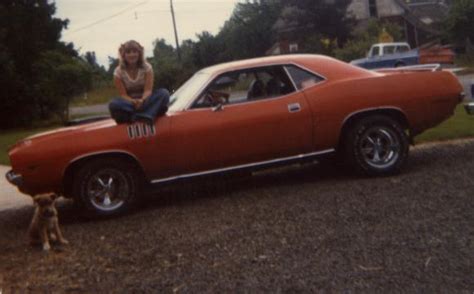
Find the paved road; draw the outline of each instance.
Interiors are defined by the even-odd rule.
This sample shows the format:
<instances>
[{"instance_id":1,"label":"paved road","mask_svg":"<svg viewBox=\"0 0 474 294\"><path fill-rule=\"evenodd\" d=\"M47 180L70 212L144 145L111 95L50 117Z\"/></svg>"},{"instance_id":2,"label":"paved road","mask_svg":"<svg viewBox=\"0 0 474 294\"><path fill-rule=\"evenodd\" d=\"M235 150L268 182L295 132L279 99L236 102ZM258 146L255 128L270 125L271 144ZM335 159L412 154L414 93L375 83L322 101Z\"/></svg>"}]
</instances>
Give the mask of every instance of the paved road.
<instances>
[{"instance_id":1,"label":"paved road","mask_svg":"<svg viewBox=\"0 0 474 294\"><path fill-rule=\"evenodd\" d=\"M471 85L474 85L474 74L470 74L466 75L458 76L459 79L464 88L464 91L466 95L466 99L474 99L473 94L471 90Z\"/></svg>"},{"instance_id":2,"label":"paved road","mask_svg":"<svg viewBox=\"0 0 474 294\"><path fill-rule=\"evenodd\" d=\"M0 166L0 211L4 210L21 208L28 205L32 205L32 201L30 197L20 193L14 186L8 183L4 175L10 168L6 166Z\"/></svg>"},{"instance_id":3,"label":"paved road","mask_svg":"<svg viewBox=\"0 0 474 294\"><path fill-rule=\"evenodd\" d=\"M95 114L108 114L108 105L106 104L98 104L96 105L85 106L77 107L71 107L70 111L70 115L76 115Z\"/></svg>"}]
</instances>

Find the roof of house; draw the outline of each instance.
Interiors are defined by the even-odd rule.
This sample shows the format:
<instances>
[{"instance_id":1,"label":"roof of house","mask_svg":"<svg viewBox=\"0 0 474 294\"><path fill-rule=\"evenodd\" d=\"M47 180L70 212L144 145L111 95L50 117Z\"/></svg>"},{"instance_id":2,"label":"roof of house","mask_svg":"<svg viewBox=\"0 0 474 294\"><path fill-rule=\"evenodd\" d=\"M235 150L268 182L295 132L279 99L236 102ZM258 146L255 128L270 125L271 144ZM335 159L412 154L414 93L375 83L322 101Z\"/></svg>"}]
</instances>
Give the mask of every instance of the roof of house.
<instances>
[{"instance_id":1,"label":"roof of house","mask_svg":"<svg viewBox=\"0 0 474 294\"><path fill-rule=\"evenodd\" d=\"M423 30L433 34L440 34L439 29L435 26L438 24L446 17L449 11L449 6L442 1L417 1L412 3L408 3L404 0L394 0L402 7L405 9L405 19L414 25Z\"/></svg>"},{"instance_id":2,"label":"roof of house","mask_svg":"<svg viewBox=\"0 0 474 294\"><path fill-rule=\"evenodd\" d=\"M435 26L438 24L445 18L450 8L443 1L437 0L429 0L410 2L408 4L406 0L391 0L396 4L402 8L405 12L403 16L407 21L419 28L432 34L439 34L439 29ZM305 12L304 11L294 6L290 6L285 8L284 8L280 16L273 26L273 29L280 33L290 32L299 28L298 23L294 17Z\"/></svg>"}]
</instances>

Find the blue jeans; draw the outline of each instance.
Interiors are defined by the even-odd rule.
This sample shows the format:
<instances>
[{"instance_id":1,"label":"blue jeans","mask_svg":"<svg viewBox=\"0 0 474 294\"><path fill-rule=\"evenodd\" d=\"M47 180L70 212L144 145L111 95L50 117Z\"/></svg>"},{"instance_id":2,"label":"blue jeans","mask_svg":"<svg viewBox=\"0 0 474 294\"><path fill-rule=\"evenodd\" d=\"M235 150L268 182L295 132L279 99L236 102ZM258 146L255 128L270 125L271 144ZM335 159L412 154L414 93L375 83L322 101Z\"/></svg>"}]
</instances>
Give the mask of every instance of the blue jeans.
<instances>
[{"instance_id":1,"label":"blue jeans","mask_svg":"<svg viewBox=\"0 0 474 294\"><path fill-rule=\"evenodd\" d=\"M169 92L165 89L159 89L146 98L140 109L135 109L134 105L130 102L120 97L114 98L109 105L111 116L118 124L123 123L128 123L139 120L144 120L149 123L153 123L155 118L159 115L166 113L170 97Z\"/></svg>"}]
</instances>

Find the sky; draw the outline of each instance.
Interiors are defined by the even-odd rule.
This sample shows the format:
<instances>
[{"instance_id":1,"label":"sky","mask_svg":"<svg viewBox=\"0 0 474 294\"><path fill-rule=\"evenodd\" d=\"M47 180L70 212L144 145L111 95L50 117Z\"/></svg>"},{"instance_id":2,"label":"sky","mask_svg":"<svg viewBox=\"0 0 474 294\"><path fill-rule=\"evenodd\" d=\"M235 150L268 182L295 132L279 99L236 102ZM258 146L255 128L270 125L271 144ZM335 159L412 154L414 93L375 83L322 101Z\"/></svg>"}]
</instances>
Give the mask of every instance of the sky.
<instances>
[{"instance_id":1,"label":"sky","mask_svg":"<svg viewBox=\"0 0 474 294\"><path fill-rule=\"evenodd\" d=\"M56 17L69 20L68 30L63 30L62 41L74 43L75 47L82 54L88 51L94 51L100 64L108 67L108 56L117 57L117 51L121 43L131 39L138 40L145 48L145 56L152 56L153 41L158 38L164 38L168 44L175 46L175 41L169 0L53 0L56 4ZM187 39L196 39L196 34L207 31L215 35L229 18L238 0L173 0L178 32L180 41Z\"/></svg>"}]
</instances>

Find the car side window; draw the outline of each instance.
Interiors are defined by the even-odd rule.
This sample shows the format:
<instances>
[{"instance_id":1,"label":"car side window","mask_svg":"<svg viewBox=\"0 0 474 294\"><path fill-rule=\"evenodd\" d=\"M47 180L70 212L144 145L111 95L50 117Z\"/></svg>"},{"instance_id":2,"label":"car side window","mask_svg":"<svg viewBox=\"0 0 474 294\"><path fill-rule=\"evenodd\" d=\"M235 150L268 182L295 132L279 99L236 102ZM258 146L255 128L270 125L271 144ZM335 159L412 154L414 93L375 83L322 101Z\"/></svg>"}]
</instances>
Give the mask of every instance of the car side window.
<instances>
[{"instance_id":1,"label":"car side window","mask_svg":"<svg viewBox=\"0 0 474 294\"><path fill-rule=\"evenodd\" d=\"M371 56L379 56L380 48L377 46L376 46L372 48L372 51Z\"/></svg>"},{"instance_id":2,"label":"car side window","mask_svg":"<svg viewBox=\"0 0 474 294\"><path fill-rule=\"evenodd\" d=\"M292 83L282 66L268 66L225 73L217 77L198 98L193 105L193 108L203 108L212 107L220 104L224 105L229 104L234 104L276 97L285 95L295 91Z\"/></svg>"},{"instance_id":3,"label":"car side window","mask_svg":"<svg viewBox=\"0 0 474 294\"><path fill-rule=\"evenodd\" d=\"M408 50L410 49L406 46L398 46L397 48L397 52L402 53L410 51Z\"/></svg>"},{"instance_id":4,"label":"car side window","mask_svg":"<svg viewBox=\"0 0 474 294\"><path fill-rule=\"evenodd\" d=\"M298 89L298 90L302 90L312 86L324 80L325 79L321 77L300 68L294 65L287 65L286 68L292 79Z\"/></svg>"}]
</instances>

